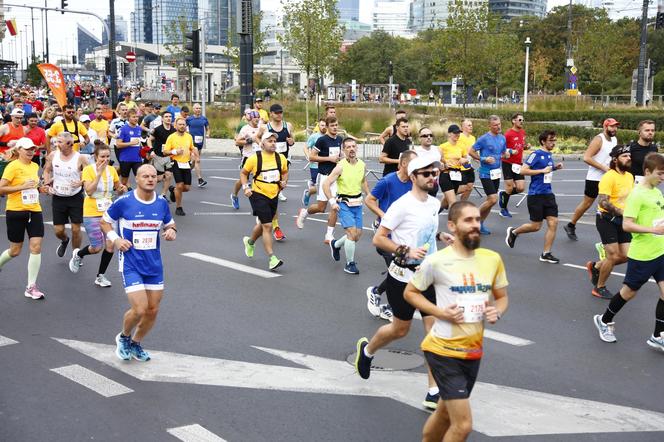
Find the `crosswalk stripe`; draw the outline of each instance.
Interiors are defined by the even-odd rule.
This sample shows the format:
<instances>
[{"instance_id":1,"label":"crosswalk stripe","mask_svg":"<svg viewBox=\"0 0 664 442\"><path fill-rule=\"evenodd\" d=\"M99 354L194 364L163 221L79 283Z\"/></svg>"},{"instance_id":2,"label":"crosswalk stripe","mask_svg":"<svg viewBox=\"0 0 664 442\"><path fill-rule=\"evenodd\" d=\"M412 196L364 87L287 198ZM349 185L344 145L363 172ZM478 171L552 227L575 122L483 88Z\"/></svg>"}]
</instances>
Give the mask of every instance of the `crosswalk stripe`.
<instances>
[{"instance_id":1,"label":"crosswalk stripe","mask_svg":"<svg viewBox=\"0 0 664 442\"><path fill-rule=\"evenodd\" d=\"M5 346L6 346L19 343L16 341L7 337L0 335L0 347Z\"/></svg>"},{"instance_id":2,"label":"crosswalk stripe","mask_svg":"<svg viewBox=\"0 0 664 442\"><path fill-rule=\"evenodd\" d=\"M207 255L194 252L187 252L180 255L228 268L264 278L273 278L280 277L280 274L273 272L266 271L231 261Z\"/></svg>"},{"instance_id":3,"label":"crosswalk stripe","mask_svg":"<svg viewBox=\"0 0 664 442\"><path fill-rule=\"evenodd\" d=\"M105 397L112 397L133 392L133 390L108 378L88 369L76 364L72 365L55 368L50 370L101 395Z\"/></svg>"},{"instance_id":4,"label":"crosswalk stripe","mask_svg":"<svg viewBox=\"0 0 664 442\"><path fill-rule=\"evenodd\" d=\"M184 442L227 442L226 440L220 437L198 424L184 426L167 429L167 432L177 438Z\"/></svg>"}]
</instances>

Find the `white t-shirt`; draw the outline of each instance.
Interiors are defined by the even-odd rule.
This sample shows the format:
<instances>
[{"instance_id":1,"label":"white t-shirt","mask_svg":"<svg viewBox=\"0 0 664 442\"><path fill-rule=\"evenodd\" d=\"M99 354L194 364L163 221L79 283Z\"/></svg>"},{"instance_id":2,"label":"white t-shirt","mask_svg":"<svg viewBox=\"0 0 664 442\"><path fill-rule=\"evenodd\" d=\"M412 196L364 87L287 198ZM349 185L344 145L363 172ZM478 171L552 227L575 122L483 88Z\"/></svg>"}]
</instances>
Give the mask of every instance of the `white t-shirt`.
<instances>
[{"instance_id":1,"label":"white t-shirt","mask_svg":"<svg viewBox=\"0 0 664 442\"><path fill-rule=\"evenodd\" d=\"M251 138L253 141L260 127L252 127L249 123L241 128L238 135L244 139ZM251 144L247 145L245 144L242 149L242 153L243 157L249 157L257 151L261 150L260 146L254 140Z\"/></svg>"},{"instance_id":2,"label":"white t-shirt","mask_svg":"<svg viewBox=\"0 0 664 442\"><path fill-rule=\"evenodd\" d=\"M419 158L425 158L432 162L436 161L440 163L442 158L441 153L437 146L432 145L428 150L419 145L414 147L414 150L417 154Z\"/></svg>"},{"instance_id":3,"label":"white t-shirt","mask_svg":"<svg viewBox=\"0 0 664 442\"><path fill-rule=\"evenodd\" d=\"M417 248L429 244L427 255L436 252L436 235L439 224L438 212L440 207L439 201L434 197L427 195L427 200L423 202L417 199L410 191L394 202L390 206L381 221L381 225L391 230L391 240L400 245L406 245L411 248ZM389 272L392 277L402 282L408 282L414 273L410 269L397 268L391 264ZM409 260L408 264L417 265L422 261Z\"/></svg>"}]
</instances>

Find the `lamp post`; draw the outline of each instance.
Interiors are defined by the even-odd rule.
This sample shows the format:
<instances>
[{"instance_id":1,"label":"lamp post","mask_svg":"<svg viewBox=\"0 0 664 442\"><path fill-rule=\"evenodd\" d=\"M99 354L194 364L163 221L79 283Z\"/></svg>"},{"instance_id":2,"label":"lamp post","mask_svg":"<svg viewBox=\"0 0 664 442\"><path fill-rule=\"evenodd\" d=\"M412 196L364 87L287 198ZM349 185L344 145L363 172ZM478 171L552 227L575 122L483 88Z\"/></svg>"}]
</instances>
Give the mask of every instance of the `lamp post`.
<instances>
[{"instance_id":1,"label":"lamp post","mask_svg":"<svg viewBox=\"0 0 664 442\"><path fill-rule=\"evenodd\" d=\"M527 112L528 102L528 84L529 62L529 50L531 42L530 37L527 37L525 41L526 49L525 67L524 86L523 113Z\"/></svg>"}]
</instances>

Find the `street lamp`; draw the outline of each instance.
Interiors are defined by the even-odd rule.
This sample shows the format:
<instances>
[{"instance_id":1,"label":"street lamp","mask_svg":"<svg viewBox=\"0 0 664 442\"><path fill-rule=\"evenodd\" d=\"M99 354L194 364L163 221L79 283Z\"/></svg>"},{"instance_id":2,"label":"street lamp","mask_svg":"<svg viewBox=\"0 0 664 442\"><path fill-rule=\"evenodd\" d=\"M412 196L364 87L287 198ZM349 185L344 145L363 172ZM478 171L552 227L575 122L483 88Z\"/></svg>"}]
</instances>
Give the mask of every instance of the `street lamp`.
<instances>
[{"instance_id":1,"label":"street lamp","mask_svg":"<svg viewBox=\"0 0 664 442\"><path fill-rule=\"evenodd\" d=\"M528 83L529 61L529 50L531 42L530 36L525 39L526 50L525 67L524 89L523 112L527 112L528 100Z\"/></svg>"}]
</instances>

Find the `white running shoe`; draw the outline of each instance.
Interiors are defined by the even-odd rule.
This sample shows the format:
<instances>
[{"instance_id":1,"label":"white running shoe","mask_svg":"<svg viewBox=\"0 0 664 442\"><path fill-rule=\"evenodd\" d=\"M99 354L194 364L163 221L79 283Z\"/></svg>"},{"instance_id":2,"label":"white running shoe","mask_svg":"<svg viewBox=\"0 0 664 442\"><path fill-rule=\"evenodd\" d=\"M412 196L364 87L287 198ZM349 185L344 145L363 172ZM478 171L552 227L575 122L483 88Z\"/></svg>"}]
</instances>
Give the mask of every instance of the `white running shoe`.
<instances>
[{"instance_id":1,"label":"white running shoe","mask_svg":"<svg viewBox=\"0 0 664 442\"><path fill-rule=\"evenodd\" d=\"M599 333L600 338L602 341L612 343L617 341L614 333L615 327L615 323L611 322L606 324L602 322L602 315L594 315L594 323Z\"/></svg>"},{"instance_id":2,"label":"white running shoe","mask_svg":"<svg viewBox=\"0 0 664 442\"><path fill-rule=\"evenodd\" d=\"M112 285L110 281L106 278L104 274L101 274L97 276L95 280L95 284L101 287L109 287Z\"/></svg>"},{"instance_id":3,"label":"white running shoe","mask_svg":"<svg viewBox=\"0 0 664 442\"><path fill-rule=\"evenodd\" d=\"M647 344L653 348L658 350L664 352L664 333L660 333L660 337L655 337L653 334L646 342Z\"/></svg>"},{"instance_id":4,"label":"white running shoe","mask_svg":"<svg viewBox=\"0 0 664 442\"><path fill-rule=\"evenodd\" d=\"M284 192L279 192L278 197L279 201L287 201L287 197L282 193Z\"/></svg>"},{"instance_id":5,"label":"white running shoe","mask_svg":"<svg viewBox=\"0 0 664 442\"><path fill-rule=\"evenodd\" d=\"M69 268L72 273L78 273L79 270L81 265L82 259L78 254L79 249L75 248L72 253L72 257L70 261L69 262Z\"/></svg>"},{"instance_id":6,"label":"white running shoe","mask_svg":"<svg viewBox=\"0 0 664 442\"><path fill-rule=\"evenodd\" d=\"M367 303L367 307L370 313L375 317L379 317L381 312L380 303L381 299L381 295L375 292L376 286L371 286L366 289Z\"/></svg>"},{"instance_id":7,"label":"white running shoe","mask_svg":"<svg viewBox=\"0 0 664 442\"><path fill-rule=\"evenodd\" d=\"M386 320L390 322L393 322L393 314L391 306L388 304L384 304L380 306L380 318Z\"/></svg>"}]
</instances>

